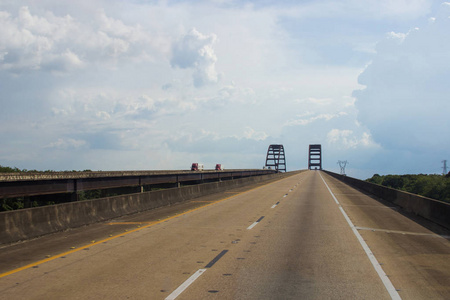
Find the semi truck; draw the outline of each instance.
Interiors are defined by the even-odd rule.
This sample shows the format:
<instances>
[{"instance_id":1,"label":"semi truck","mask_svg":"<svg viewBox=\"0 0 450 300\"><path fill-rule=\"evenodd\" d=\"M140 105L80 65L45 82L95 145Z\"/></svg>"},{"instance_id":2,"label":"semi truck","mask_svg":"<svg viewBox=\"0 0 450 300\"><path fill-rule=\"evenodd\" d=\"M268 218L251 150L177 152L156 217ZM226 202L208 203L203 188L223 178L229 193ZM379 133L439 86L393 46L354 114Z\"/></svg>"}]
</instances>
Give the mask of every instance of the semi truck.
<instances>
[{"instance_id":1,"label":"semi truck","mask_svg":"<svg viewBox=\"0 0 450 300\"><path fill-rule=\"evenodd\" d=\"M191 170L192 171L203 171L204 167L203 164L197 163L192 163Z\"/></svg>"}]
</instances>

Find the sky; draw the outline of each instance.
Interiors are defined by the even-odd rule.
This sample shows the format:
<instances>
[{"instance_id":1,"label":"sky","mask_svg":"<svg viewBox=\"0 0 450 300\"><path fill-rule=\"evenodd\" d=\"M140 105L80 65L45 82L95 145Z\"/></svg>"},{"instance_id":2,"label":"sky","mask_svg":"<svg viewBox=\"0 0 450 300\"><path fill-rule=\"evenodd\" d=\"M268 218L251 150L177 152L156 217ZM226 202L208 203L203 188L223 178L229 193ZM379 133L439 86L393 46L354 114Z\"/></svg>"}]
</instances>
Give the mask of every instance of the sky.
<instances>
[{"instance_id":1,"label":"sky","mask_svg":"<svg viewBox=\"0 0 450 300\"><path fill-rule=\"evenodd\" d=\"M250 0L172 1L118 0L76 1L60 0L18 1L0 0L0 165L23 169L52 170L187 170L193 162L203 163L208 170L220 162L227 169L263 168L269 144L284 144L288 171L308 168L308 144L322 144L323 168L339 173L338 160L347 160L346 174L363 179L376 174L442 173L443 160L450 158L450 2L423 0L384 0L254 1Z\"/></svg>"}]
</instances>

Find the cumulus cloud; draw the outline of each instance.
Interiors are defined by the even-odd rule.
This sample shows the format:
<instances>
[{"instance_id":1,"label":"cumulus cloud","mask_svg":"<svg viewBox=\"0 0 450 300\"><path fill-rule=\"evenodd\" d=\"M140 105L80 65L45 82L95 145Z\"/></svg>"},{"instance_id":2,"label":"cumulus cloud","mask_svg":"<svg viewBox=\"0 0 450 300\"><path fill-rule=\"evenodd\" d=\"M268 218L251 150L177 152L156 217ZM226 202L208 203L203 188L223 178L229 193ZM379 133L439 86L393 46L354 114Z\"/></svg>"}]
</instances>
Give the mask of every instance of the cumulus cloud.
<instances>
[{"instance_id":1,"label":"cumulus cloud","mask_svg":"<svg viewBox=\"0 0 450 300\"><path fill-rule=\"evenodd\" d=\"M294 120L290 120L285 124L288 126L302 125L306 125L316 121L321 120L329 121L335 118L339 118L339 117L347 115L347 113L345 112L338 112L340 113L332 114L329 113L325 114L321 114L311 117L307 118L303 118L306 116L311 114L313 113L307 113L300 116L300 118Z\"/></svg>"},{"instance_id":2,"label":"cumulus cloud","mask_svg":"<svg viewBox=\"0 0 450 300\"><path fill-rule=\"evenodd\" d=\"M99 12L97 17L92 24L85 24L69 15L61 17L49 12L42 13L42 15L34 14L27 6L19 7L17 14L5 11L0 11L0 57L0 68L14 73L19 73L30 70L36 70L66 72L83 67L89 63L108 61L121 57L128 58L145 57L142 50L150 47L149 38L139 26L127 26L122 21L107 17L104 12Z\"/></svg>"},{"instance_id":3,"label":"cumulus cloud","mask_svg":"<svg viewBox=\"0 0 450 300\"><path fill-rule=\"evenodd\" d=\"M244 137L248 139L259 140L265 140L268 136L268 134L263 131L257 131L250 127L245 128Z\"/></svg>"},{"instance_id":4,"label":"cumulus cloud","mask_svg":"<svg viewBox=\"0 0 450 300\"><path fill-rule=\"evenodd\" d=\"M139 115L147 113L151 113L155 111L156 109L156 101L149 96L144 94L134 99L133 99L126 103L126 114L133 115Z\"/></svg>"},{"instance_id":5,"label":"cumulus cloud","mask_svg":"<svg viewBox=\"0 0 450 300\"><path fill-rule=\"evenodd\" d=\"M393 149L415 151L424 151L428 149L442 149L450 147L450 140L446 138L450 133L450 102L448 98L450 94L450 86L448 82L450 75L450 5L443 3L434 21L427 24L422 28L415 28L404 34L398 33L389 33L384 40L377 45L377 53L372 62L359 77L359 82L366 87L362 90L355 91L353 95L357 98L356 106L359 111L358 120L369 128L375 141L388 149Z\"/></svg>"},{"instance_id":6,"label":"cumulus cloud","mask_svg":"<svg viewBox=\"0 0 450 300\"><path fill-rule=\"evenodd\" d=\"M217 59L217 57L214 51L213 46L217 39L216 34L205 35L201 33L194 28L173 44L171 64L174 67L178 67L184 69L193 69L193 82L196 87L200 87L210 83L216 83L218 80L218 74L215 66Z\"/></svg>"},{"instance_id":7,"label":"cumulus cloud","mask_svg":"<svg viewBox=\"0 0 450 300\"><path fill-rule=\"evenodd\" d=\"M122 94L112 89L101 92L88 90L80 90L76 91L69 89L63 89L54 93L51 97L55 99L51 111L54 119L62 123L75 121L77 119L84 119L83 123L94 124L99 120L108 121L110 126L118 122L127 127L124 123L135 120L142 119L150 119L153 114L158 112L161 114L173 112L173 103L161 100L155 100L146 94Z\"/></svg>"},{"instance_id":8,"label":"cumulus cloud","mask_svg":"<svg viewBox=\"0 0 450 300\"><path fill-rule=\"evenodd\" d=\"M55 73L65 73L75 69L82 68L84 67L84 62L79 58L77 54L73 53L69 48L65 52L56 54L50 55L43 61L42 60L41 66L43 70L48 70Z\"/></svg>"},{"instance_id":9,"label":"cumulus cloud","mask_svg":"<svg viewBox=\"0 0 450 300\"><path fill-rule=\"evenodd\" d=\"M309 98L300 99L296 100L297 103L301 103L317 105L324 106L328 105L333 102L333 99L331 98L321 98L307 97Z\"/></svg>"},{"instance_id":10,"label":"cumulus cloud","mask_svg":"<svg viewBox=\"0 0 450 300\"><path fill-rule=\"evenodd\" d=\"M364 147L379 147L373 141L369 133L363 132L361 137L357 137L355 133L351 130L346 130L333 129L328 132L327 136L327 140L328 144L337 147L345 149L356 148L361 146Z\"/></svg>"}]
</instances>

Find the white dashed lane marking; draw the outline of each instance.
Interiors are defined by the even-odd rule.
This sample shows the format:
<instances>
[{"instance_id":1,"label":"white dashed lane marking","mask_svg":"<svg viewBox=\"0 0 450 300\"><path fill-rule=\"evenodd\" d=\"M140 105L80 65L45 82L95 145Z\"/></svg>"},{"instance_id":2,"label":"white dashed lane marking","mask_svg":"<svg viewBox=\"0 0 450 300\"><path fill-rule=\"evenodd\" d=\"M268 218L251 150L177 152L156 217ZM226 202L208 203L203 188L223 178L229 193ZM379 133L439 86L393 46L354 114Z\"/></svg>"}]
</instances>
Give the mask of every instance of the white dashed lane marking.
<instances>
[{"instance_id":1,"label":"white dashed lane marking","mask_svg":"<svg viewBox=\"0 0 450 300\"><path fill-rule=\"evenodd\" d=\"M255 222L246 229L249 230L250 230L256 226L264 217L263 215L262 217L261 217Z\"/></svg>"}]
</instances>

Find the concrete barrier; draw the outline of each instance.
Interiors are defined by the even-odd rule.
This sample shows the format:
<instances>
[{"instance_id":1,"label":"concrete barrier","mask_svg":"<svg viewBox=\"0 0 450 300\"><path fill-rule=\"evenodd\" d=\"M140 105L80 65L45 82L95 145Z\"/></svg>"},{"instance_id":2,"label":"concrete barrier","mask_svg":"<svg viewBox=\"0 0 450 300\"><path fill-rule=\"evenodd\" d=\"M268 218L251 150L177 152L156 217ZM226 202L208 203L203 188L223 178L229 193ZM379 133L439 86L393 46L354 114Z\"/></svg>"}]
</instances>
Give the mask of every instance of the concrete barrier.
<instances>
[{"instance_id":1,"label":"concrete barrier","mask_svg":"<svg viewBox=\"0 0 450 300\"><path fill-rule=\"evenodd\" d=\"M272 179L285 177L298 172L290 172L243 178L239 179L188 186L177 188L111 197L91 200L81 201L41 207L4 212L0 212L0 244L10 243L37 237L51 233L111 219L130 214L168 205L206 195L221 192L229 189L266 181Z\"/></svg>"},{"instance_id":2,"label":"concrete barrier","mask_svg":"<svg viewBox=\"0 0 450 300\"><path fill-rule=\"evenodd\" d=\"M450 230L450 203L448 203L406 192L371 183L350 177L327 171L323 171L341 181L384 200L388 201L400 207L406 211L420 216L444 227Z\"/></svg>"}]
</instances>

